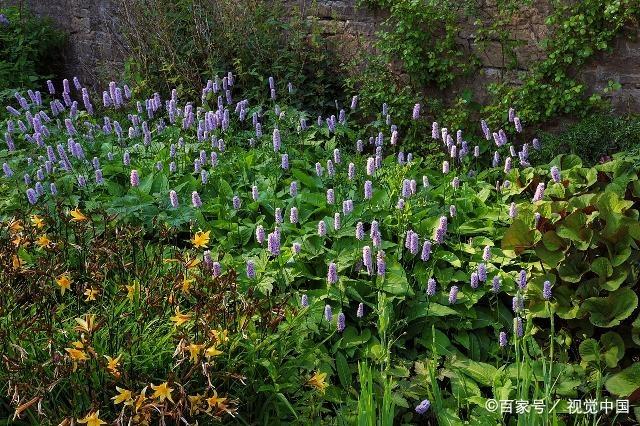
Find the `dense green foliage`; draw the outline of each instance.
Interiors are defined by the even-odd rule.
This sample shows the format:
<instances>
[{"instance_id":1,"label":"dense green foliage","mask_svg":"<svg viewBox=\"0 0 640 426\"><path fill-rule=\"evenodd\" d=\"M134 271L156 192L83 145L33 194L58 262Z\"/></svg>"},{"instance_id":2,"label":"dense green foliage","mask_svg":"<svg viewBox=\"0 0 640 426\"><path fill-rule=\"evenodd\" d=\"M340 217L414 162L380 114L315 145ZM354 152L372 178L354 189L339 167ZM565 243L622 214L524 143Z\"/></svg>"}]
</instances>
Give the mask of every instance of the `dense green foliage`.
<instances>
[{"instance_id":1,"label":"dense green foliage","mask_svg":"<svg viewBox=\"0 0 640 426\"><path fill-rule=\"evenodd\" d=\"M628 399L640 381L634 357L640 347L640 324L637 298L640 251L638 154L618 153L613 160L589 168L575 155L561 155L546 164L490 167L494 143L482 140L478 159L469 154L451 162L450 170L421 156L407 157L389 142L389 124L377 119L361 128L357 109L333 126L299 124L307 114L287 105L246 105L248 118L259 111L264 136L257 136L250 119L241 120L231 104L210 112L207 98L195 123L172 120L164 109L137 114L133 103L92 116L83 111L71 119L66 112L42 123L50 130L42 147L28 141L24 132L12 131L16 150L1 148L0 158L12 171L0 179L0 307L0 408L6 417L16 413L31 424L55 424L89 418L156 425L161 419L244 424L410 424L579 424L631 422L639 413L602 412L568 416L568 399ZM502 414L486 409L488 399L543 400L544 412ZM376 147L366 144L360 154L355 140L383 134L385 155L374 170L366 165L374 159ZM197 130L206 112L223 114L229 108L229 127L212 127L207 137ZM104 122L104 113L134 131L120 138ZM53 155L69 158L46 173L47 145L58 146ZM416 137L431 137L421 118L415 124ZM34 200L24 194L40 183L46 189ZM506 159L519 139L496 149ZM279 242L261 241L259 226ZM439 243L437 230L445 220L448 224ZM433 243L428 254L421 253L425 242ZM367 269L367 246L373 262Z\"/></svg>"},{"instance_id":2,"label":"dense green foliage","mask_svg":"<svg viewBox=\"0 0 640 426\"><path fill-rule=\"evenodd\" d=\"M167 0L137 1L122 0L122 30L130 50L130 59L127 64L127 76L136 82L141 94L150 95L150 90L159 90L165 95L175 87L183 93L196 97L209 76L230 69L236 70L238 82L236 96L267 100L271 95L265 87L265 76L274 76L279 82L292 83L296 96L290 98L314 112L322 112L332 106L341 88L341 82L336 76L338 64L327 41L318 34L314 23L303 19L302 11L283 5L282 1L246 0L196 0ZM286 86L277 87L278 97L286 96L288 90ZM153 31L140 30L153 27Z\"/></svg>"},{"instance_id":3,"label":"dense green foliage","mask_svg":"<svg viewBox=\"0 0 640 426\"><path fill-rule=\"evenodd\" d=\"M5 16L6 22L0 22L0 102L5 103L6 99L11 98L17 89L28 88L42 84L46 78L51 78L56 71L55 67L60 63L59 58L65 39L64 34L54 28L49 20L32 17L28 11L14 7L0 8L0 14ZM0 115L4 115L5 111L1 111Z\"/></svg>"},{"instance_id":4,"label":"dense green foliage","mask_svg":"<svg viewBox=\"0 0 640 426\"><path fill-rule=\"evenodd\" d=\"M513 25L532 3L509 0L495 2L489 12L483 8L484 2L476 0L454 1L427 1L405 0L391 2L384 0L362 0L361 5L386 9L390 13L380 32L377 46L384 56L382 61L362 60L370 66L378 68L354 77L350 85L373 99L383 98L391 104L397 103L389 92L411 93L413 101L429 106L428 113L437 121L446 121L452 128L475 129L478 118L485 118L491 125L504 126L507 118L505 112L513 106L517 109L522 120L530 125L536 125L564 115L583 117L595 111L606 108L607 104L598 93L589 95L577 72L590 59L599 52L610 51L616 38L624 33L625 26L637 27L640 21L640 5L634 0L587 1L573 2L559 0L552 2L552 14L546 19L551 32L542 47L546 58L523 71L518 62L516 50L520 43L512 36ZM485 47L499 42L502 53L502 70L517 72L519 82L499 81L488 88L491 100L482 105L474 102L475 94L469 90L452 99L449 90L464 75L479 69L475 52L482 53ZM462 45L458 37L462 21L473 23L474 35L473 46ZM403 72L407 72L408 80L394 80L387 62L398 61ZM381 80L388 84L398 84L401 88L391 89L381 84ZM614 81L605 91L615 90L618 86ZM398 104L409 105L402 96L397 99ZM430 93L427 98L419 94ZM416 147L420 141L412 141Z\"/></svg>"},{"instance_id":5,"label":"dense green foliage","mask_svg":"<svg viewBox=\"0 0 640 426\"><path fill-rule=\"evenodd\" d=\"M554 133L543 133L540 137L542 148L535 158L539 161L547 162L559 154L576 154L587 164L591 166L603 160L617 152L640 149L640 117L636 116L623 117L610 115L596 115L582 119L564 130Z\"/></svg>"},{"instance_id":6,"label":"dense green foliage","mask_svg":"<svg viewBox=\"0 0 640 426\"><path fill-rule=\"evenodd\" d=\"M525 77L522 85L516 87L500 84L491 89L495 102L483 111L495 120L499 119L505 108L514 107L519 110L524 120L530 123L539 123L561 114L569 114L583 116L601 103L600 94L587 97L585 84L575 77L575 72L597 53L610 50L613 42L627 24L640 25L640 3L634 0L587 0L574 3L555 2L556 12L547 19L547 24L554 29L553 35L545 41L545 51L547 58L533 67Z\"/></svg>"}]
</instances>

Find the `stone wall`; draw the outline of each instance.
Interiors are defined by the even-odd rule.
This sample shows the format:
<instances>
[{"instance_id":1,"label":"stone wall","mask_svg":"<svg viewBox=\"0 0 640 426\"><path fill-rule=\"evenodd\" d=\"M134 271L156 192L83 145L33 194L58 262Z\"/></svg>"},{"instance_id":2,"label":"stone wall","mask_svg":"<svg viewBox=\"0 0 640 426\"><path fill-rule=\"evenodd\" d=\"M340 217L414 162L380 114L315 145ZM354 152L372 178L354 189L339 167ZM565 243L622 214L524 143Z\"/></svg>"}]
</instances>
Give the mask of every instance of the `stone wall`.
<instances>
[{"instance_id":1,"label":"stone wall","mask_svg":"<svg viewBox=\"0 0 640 426\"><path fill-rule=\"evenodd\" d=\"M79 75L84 81L95 83L117 77L123 66L124 51L117 28L115 0L0 0L0 5L11 3L22 3L39 15L52 17L58 25L69 33L69 43L64 57L68 75ZM518 71L524 71L545 56L538 43L549 35L549 29L545 24L545 18L550 12L550 0L535 0L532 5L522 11L510 26L511 37L519 43L515 50L517 65L515 69L507 64L500 43L489 41L478 47L476 42L475 27L472 21L461 22L458 41L481 60L481 69L472 77L461 81L447 93L454 96L463 89L472 88L478 101L486 100L486 84L503 79L518 81ZM385 18L385 13L356 7L356 0L286 0L289 7L299 9L303 15L315 20L320 26L322 35L336 47L337 53L345 63L363 49L372 50L376 32ZM611 81L620 82L622 89L609 95L616 110L640 112L640 30L634 29L637 36L634 40L627 38L618 39L611 53L597 55L582 72L582 77L591 91L601 91ZM495 11L495 0L485 0L481 19L490 20Z\"/></svg>"},{"instance_id":2,"label":"stone wall","mask_svg":"<svg viewBox=\"0 0 640 426\"><path fill-rule=\"evenodd\" d=\"M115 4L113 0L0 0L0 6L14 5L27 8L37 15L49 17L54 21L56 25L68 34L68 42L63 54L62 60L67 77L74 76L79 76L84 83L93 85L116 78L120 75L123 67L123 48L117 30L117 23L114 18Z\"/></svg>"}]
</instances>

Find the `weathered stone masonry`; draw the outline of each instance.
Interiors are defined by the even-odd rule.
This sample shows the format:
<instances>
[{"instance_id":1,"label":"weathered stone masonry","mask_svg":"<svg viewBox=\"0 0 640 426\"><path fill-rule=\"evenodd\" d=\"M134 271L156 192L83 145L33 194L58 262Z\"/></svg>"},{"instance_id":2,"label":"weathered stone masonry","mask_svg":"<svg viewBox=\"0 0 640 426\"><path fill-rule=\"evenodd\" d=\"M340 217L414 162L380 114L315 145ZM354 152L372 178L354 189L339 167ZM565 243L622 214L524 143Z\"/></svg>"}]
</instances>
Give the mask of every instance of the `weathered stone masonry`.
<instances>
[{"instance_id":1,"label":"weathered stone masonry","mask_svg":"<svg viewBox=\"0 0 640 426\"><path fill-rule=\"evenodd\" d=\"M79 75L85 82L98 83L118 76L123 66L124 51L117 27L115 0L0 0L0 5L23 3L38 15L51 17L60 27L69 33L69 41L64 58L68 75ZM478 56L482 64L480 71L471 78L461 82L451 89L452 94L466 87L472 87L480 101L486 94L486 83L504 78L517 82L517 70L526 70L544 56L538 42L548 36L549 30L544 22L550 8L548 0L536 0L531 7L521 13L509 30L513 38L521 43L515 50L518 64L516 70L508 70L504 62L500 44L491 42L485 44L481 49L474 43L475 39L473 22L462 22L458 38L460 43ZM322 30L323 36L332 41L338 50L337 54L346 60L358 50L370 45L385 17L383 12L376 12L356 7L356 0L287 0L288 6L300 8L304 16L316 19ZM581 76L591 91L601 91L611 81L621 83L622 89L610 95L614 108L620 112L640 112L640 30L636 28L626 32L638 35L633 39L619 37L612 52L598 55L581 72ZM486 0L486 19L490 19L492 12L492 0Z\"/></svg>"}]
</instances>

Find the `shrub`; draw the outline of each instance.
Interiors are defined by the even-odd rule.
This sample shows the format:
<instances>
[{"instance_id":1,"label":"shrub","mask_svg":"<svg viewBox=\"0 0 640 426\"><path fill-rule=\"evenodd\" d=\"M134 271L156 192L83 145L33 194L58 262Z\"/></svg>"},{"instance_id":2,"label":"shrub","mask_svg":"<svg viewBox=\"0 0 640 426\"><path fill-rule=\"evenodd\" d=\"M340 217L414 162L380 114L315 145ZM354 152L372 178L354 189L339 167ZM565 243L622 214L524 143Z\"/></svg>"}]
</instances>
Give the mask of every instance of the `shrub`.
<instances>
[{"instance_id":1,"label":"shrub","mask_svg":"<svg viewBox=\"0 0 640 426\"><path fill-rule=\"evenodd\" d=\"M18 7L0 8L0 26L0 100L3 104L18 89L29 88L40 85L47 79L52 77L57 73L61 51L65 41L65 35L54 28L50 20L35 17Z\"/></svg>"},{"instance_id":2,"label":"shrub","mask_svg":"<svg viewBox=\"0 0 640 426\"><path fill-rule=\"evenodd\" d=\"M587 165L593 165L601 161L604 157L608 157L617 152L630 150L640 147L640 117L634 116L625 117L609 115L593 115L582 120L556 135L549 133L542 134L540 138L542 145L542 149L539 154L538 161L547 162L559 154L577 154Z\"/></svg>"},{"instance_id":3,"label":"shrub","mask_svg":"<svg viewBox=\"0 0 640 426\"><path fill-rule=\"evenodd\" d=\"M281 1L247 0L202 0L192 1L154 0L150 2L122 0L121 4L123 32L130 50L130 59L127 64L127 75L136 81L140 91L148 95L152 88L166 94L173 88L194 97L207 79L228 69L235 69L237 76L236 96L265 100L271 98L265 75L272 76L278 81L277 93L280 98L288 96L287 83L292 83L296 96L291 99L315 112L323 112L334 107L342 83L337 76L338 61L331 52L329 44L318 32L313 22L305 20L300 11L285 5ZM140 31L146 27L153 31Z\"/></svg>"}]
</instances>

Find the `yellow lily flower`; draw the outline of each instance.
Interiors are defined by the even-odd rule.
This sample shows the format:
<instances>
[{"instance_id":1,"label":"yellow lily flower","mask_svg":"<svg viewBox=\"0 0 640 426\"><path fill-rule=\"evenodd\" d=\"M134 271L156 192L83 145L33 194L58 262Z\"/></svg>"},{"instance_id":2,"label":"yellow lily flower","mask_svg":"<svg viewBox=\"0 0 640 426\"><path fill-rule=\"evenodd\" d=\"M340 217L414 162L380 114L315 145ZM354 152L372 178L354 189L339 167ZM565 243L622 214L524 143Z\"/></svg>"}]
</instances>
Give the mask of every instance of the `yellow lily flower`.
<instances>
[{"instance_id":1,"label":"yellow lily flower","mask_svg":"<svg viewBox=\"0 0 640 426\"><path fill-rule=\"evenodd\" d=\"M189 290L192 283L195 282L195 279L188 279L186 275L186 273L183 278L182 287L182 291L185 293L189 293Z\"/></svg>"},{"instance_id":2,"label":"yellow lily flower","mask_svg":"<svg viewBox=\"0 0 640 426\"><path fill-rule=\"evenodd\" d=\"M313 387L314 387L321 392L324 393L324 392L328 385L325 381L327 375L326 373L322 373L316 372L307 382L307 384Z\"/></svg>"},{"instance_id":3,"label":"yellow lily flower","mask_svg":"<svg viewBox=\"0 0 640 426\"><path fill-rule=\"evenodd\" d=\"M78 422L83 424L87 424L87 426L99 426L107 424L107 423L100 419L99 416L99 410L89 414L85 417L83 419L79 419Z\"/></svg>"},{"instance_id":4,"label":"yellow lily flower","mask_svg":"<svg viewBox=\"0 0 640 426\"><path fill-rule=\"evenodd\" d=\"M179 307L176 307L175 311L176 315L171 317L170 316L170 320L174 322L176 326L179 326L183 324L191 319L191 314L184 314L180 313Z\"/></svg>"},{"instance_id":5,"label":"yellow lily flower","mask_svg":"<svg viewBox=\"0 0 640 426\"><path fill-rule=\"evenodd\" d=\"M86 296L85 302L94 301L96 300L96 297L99 293L99 289L87 288L83 294Z\"/></svg>"},{"instance_id":6,"label":"yellow lily flower","mask_svg":"<svg viewBox=\"0 0 640 426\"><path fill-rule=\"evenodd\" d=\"M204 396L200 394L195 394L197 395L189 395L187 396L190 403L190 413L192 414L195 412L199 411L200 407L200 405L202 402L204 398Z\"/></svg>"},{"instance_id":7,"label":"yellow lily flower","mask_svg":"<svg viewBox=\"0 0 640 426\"><path fill-rule=\"evenodd\" d=\"M214 388L214 395L209 398L207 398L207 402L209 406L209 410L215 406L218 406L227 400L225 396L224 398L218 397L217 391Z\"/></svg>"},{"instance_id":8,"label":"yellow lily flower","mask_svg":"<svg viewBox=\"0 0 640 426\"><path fill-rule=\"evenodd\" d=\"M88 333L89 334L95 330L96 328L95 320L96 314L85 314L84 318L75 318L75 320L78 325L74 328L76 331Z\"/></svg>"},{"instance_id":9,"label":"yellow lily flower","mask_svg":"<svg viewBox=\"0 0 640 426\"><path fill-rule=\"evenodd\" d=\"M127 298L133 303L136 293L139 293L140 289L139 283L136 279L131 285L125 285L127 292Z\"/></svg>"},{"instance_id":10,"label":"yellow lily flower","mask_svg":"<svg viewBox=\"0 0 640 426\"><path fill-rule=\"evenodd\" d=\"M70 289L70 286L72 282L68 274L65 273L56 279L56 283L60 288L62 296L66 290Z\"/></svg>"},{"instance_id":11,"label":"yellow lily flower","mask_svg":"<svg viewBox=\"0 0 640 426\"><path fill-rule=\"evenodd\" d=\"M228 330L225 329L221 330L215 330L215 329L211 331L213 333L215 338L218 343L223 343L227 341L228 339Z\"/></svg>"},{"instance_id":12,"label":"yellow lily flower","mask_svg":"<svg viewBox=\"0 0 640 426\"><path fill-rule=\"evenodd\" d=\"M132 392L129 390L116 386L116 389L118 393L117 395L111 398L114 402L116 405L124 402L126 406L127 405L132 405L133 401L132 396Z\"/></svg>"},{"instance_id":13,"label":"yellow lily flower","mask_svg":"<svg viewBox=\"0 0 640 426\"><path fill-rule=\"evenodd\" d=\"M43 228L45 225L45 223L43 219L37 215L32 215L31 218L31 222L39 229Z\"/></svg>"},{"instance_id":14,"label":"yellow lily flower","mask_svg":"<svg viewBox=\"0 0 640 426\"><path fill-rule=\"evenodd\" d=\"M70 215L72 216L71 222L80 222L88 220L86 216L80 211L78 207L74 208L76 209L70 211Z\"/></svg>"},{"instance_id":15,"label":"yellow lily flower","mask_svg":"<svg viewBox=\"0 0 640 426\"><path fill-rule=\"evenodd\" d=\"M117 378L121 377L120 376L120 373L118 369L119 367L120 360L122 355L119 355L119 356L115 358L105 355L105 357L107 360L107 368L111 374Z\"/></svg>"},{"instance_id":16,"label":"yellow lily flower","mask_svg":"<svg viewBox=\"0 0 640 426\"><path fill-rule=\"evenodd\" d=\"M187 348L190 353L190 360L195 363L198 361L199 355L199 354L204 346L204 345L191 344L187 346Z\"/></svg>"},{"instance_id":17,"label":"yellow lily flower","mask_svg":"<svg viewBox=\"0 0 640 426\"><path fill-rule=\"evenodd\" d=\"M204 231L199 231L192 237L191 242L195 248L206 248L210 240L210 232L212 231L202 232Z\"/></svg>"},{"instance_id":18,"label":"yellow lily flower","mask_svg":"<svg viewBox=\"0 0 640 426\"><path fill-rule=\"evenodd\" d=\"M211 358L222 354L223 352L219 350L214 346L210 346L212 347L207 348L205 352L205 355L207 359Z\"/></svg>"},{"instance_id":19,"label":"yellow lily flower","mask_svg":"<svg viewBox=\"0 0 640 426\"><path fill-rule=\"evenodd\" d=\"M158 398L161 402L167 399L173 403L174 401L172 400L171 393L173 389L168 386L168 381L156 386L152 384L151 387L154 391L152 398Z\"/></svg>"},{"instance_id":20,"label":"yellow lily flower","mask_svg":"<svg viewBox=\"0 0 640 426\"><path fill-rule=\"evenodd\" d=\"M46 248L50 247L52 243L50 239L48 238L46 234L45 235L39 236L36 240L36 244L41 248Z\"/></svg>"},{"instance_id":21,"label":"yellow lily flower","mask_svg":"<svg viewBox=\"0 0 640 426\"><path fill-rule=\"evenodd\" d=\"M83 351L78 349L72 348L65 348L66 353L67 352L73 363L73 370L74 372L77 368L77 364L85 361L89 359L88 355Z\"/></svg>"}]
</instances>

